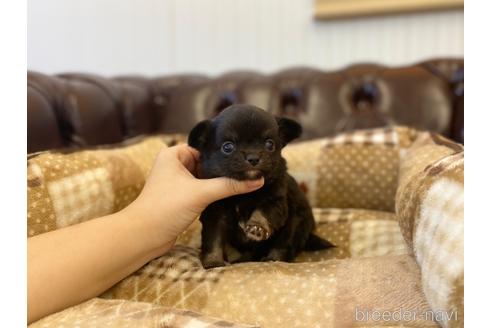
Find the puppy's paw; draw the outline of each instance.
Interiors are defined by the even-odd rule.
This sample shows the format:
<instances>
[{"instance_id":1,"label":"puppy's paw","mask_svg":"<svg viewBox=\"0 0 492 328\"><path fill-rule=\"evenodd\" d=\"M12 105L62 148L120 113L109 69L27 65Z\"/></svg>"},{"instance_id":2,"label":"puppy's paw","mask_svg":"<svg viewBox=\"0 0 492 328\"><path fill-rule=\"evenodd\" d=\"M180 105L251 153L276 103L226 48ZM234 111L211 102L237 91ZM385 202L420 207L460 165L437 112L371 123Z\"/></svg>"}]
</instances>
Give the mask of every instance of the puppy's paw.
<instances>
[{"instance_id":1,"label":"puppy's paw","mask_svg":"<svg viewBox=\"0 0 492 328\"><path fill-rule=\"evenodd\" d=\"M232 261L230 262L233 264L238 263L249 262L254 261L254 257L252 252L243 252L240 256Z\"/></svg>"},{"instance_id":2,"label":"puppy's paw","mask_svg":"<svg viewBox=\"0 0 492 328\"><path fill-rule=\"evenodd\" d=\"M259 210L255 210L248 221L239 223L240 226L248 239L255 241L262 241L267 239L272 235L272 230L268 221Z\"/></svg>"},{"instance_id":3,"label":"puppy's paw","mask_svg":"<svg viewBox=\"0 0 492 328\"><path fill-rule=\"evenodd\" d=\"M219 255L214 253L210 253L202 256L200 257L203 268L207 269L212 268L225 266L225 262L223 256L219 256Z\"/></svg>"},{"instance_id":4,"label":"puppy's paw","mask_svg":"<svg viewBox=\"0 0 492 328\"><path fill-rule=\"evenodd\" d=\"M286 249L277 249L273 248L275 249L271 249L269 253L264 257L260 260L265 262L272 261L283 261L288 262L289 260L289 251Z\"/></svg>"},{"instance_id":5,"label":"puppy's paw","mask_svg":"<svg viewBox=\"0 0 492 328\"><path fill-rule=\"evenodd\" d=\"M260 241L268 239L269 235L268 231L261 226L252 224L246 224L244 231L248 239L256 241Z\"/></svg>"}]
</instances>

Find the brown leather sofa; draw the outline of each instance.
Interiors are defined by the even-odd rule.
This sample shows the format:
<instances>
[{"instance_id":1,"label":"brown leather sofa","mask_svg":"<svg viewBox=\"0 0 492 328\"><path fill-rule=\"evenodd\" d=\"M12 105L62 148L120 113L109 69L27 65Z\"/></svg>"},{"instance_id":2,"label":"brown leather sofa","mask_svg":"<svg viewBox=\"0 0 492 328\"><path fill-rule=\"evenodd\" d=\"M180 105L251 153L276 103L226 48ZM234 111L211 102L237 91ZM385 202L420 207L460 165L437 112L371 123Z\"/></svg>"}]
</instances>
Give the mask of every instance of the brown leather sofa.
<instances>
[{"instance_id":1,"label":"brown leather sofa","mask_svg":"<svg viewBox=\"0 0 492 328\"><path fill-rule=\"evenodd\" d=\"M95 75L79 73L69 73L50 76L35 72L28 72L27 92L28 108L27 123L28 153L57 148L86 146L116 143L141 134L188 132L194 124L203 119L212 117L226 107L234 103L250 103L266 109L276 115L289 116L299 121L304 127L303 140L332 135L340 131L400 124L438 132L463 144L464 59L447 59L431 60L405 67L389 67L373 64L358 64L339 70L328 72L310 68L292 68L270 75L247 71L236 71L213 78L200 75L179 75L150 78L139 76L125 76L106 78Z\"/></svg>"}]
</instances>

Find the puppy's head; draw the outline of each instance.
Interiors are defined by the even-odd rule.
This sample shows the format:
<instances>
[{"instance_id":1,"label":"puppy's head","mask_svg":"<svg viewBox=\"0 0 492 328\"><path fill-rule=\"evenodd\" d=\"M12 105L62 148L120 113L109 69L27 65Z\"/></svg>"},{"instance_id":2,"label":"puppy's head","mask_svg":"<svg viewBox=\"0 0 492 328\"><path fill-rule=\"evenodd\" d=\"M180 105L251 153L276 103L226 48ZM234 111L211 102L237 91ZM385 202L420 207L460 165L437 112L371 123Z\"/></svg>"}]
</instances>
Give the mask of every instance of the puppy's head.
<instances>
[{"instance_id":1,"label":"puppy's head","mask_svg":"<svg viewBox=\"0 0 492 328\"><path fill-rule=\"evenodd\" d=\"M233 105L224 110L212 120L206 120L199 123L193 128L188 137L188 145L200 151L202 162L202 175L207 178L225 176L240 180L255 179L263 176L266 181L278 175L278 171L282 166L281 149L288 143L299 136L302 131L301 126L295 121L285 118L276 118L262 109L248 105Z\"/></svg>"}]
</instances>

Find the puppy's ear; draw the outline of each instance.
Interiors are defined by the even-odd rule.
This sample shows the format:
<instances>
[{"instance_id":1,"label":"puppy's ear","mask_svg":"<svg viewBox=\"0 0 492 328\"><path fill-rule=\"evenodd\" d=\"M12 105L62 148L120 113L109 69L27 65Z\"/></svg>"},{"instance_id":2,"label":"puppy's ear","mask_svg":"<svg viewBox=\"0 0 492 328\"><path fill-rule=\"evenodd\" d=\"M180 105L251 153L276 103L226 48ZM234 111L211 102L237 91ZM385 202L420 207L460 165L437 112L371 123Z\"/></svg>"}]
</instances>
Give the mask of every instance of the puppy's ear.
<instances>
[{"instance_id":1,"label":"puppy's ear","mask_svg":"<svg viewBox=\"0 0 492 328\"><path fill-rule=\"evenodd\" d=\"M281 138L283 145L281 146L284 146L294 139L299 137L300 136L302 132L302 128L300 124L293 120L286 118L276 117L276 120L279 128L279 132L280 140Z\"/></svg>"},{"instance_id":2,"label":"puppy's ear","mask_svg":"<svg viewBox=\"0 0 492 328\"><path fill-rule=\"evenodd\" d=\"M188 145L200 151L201 152L205 147L212 130L212 122L209 120L205 120L198 123L191 131L188 137Z\"/></svg>"}]
</instances>

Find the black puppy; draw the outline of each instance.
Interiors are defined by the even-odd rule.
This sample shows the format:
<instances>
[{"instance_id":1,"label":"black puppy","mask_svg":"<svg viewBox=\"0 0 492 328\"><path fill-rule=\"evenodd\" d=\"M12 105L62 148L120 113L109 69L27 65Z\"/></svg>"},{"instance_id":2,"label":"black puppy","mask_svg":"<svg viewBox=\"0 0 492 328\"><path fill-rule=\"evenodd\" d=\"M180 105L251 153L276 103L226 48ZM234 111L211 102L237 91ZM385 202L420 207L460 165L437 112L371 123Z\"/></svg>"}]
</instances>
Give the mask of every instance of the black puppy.
<instances>
[{"instance_id":1,"label":"black puppy","mask_svg":"<svg viewBox=\"0 0 492 328\"><path fill-rule=\"evenodd\" d=\"M225 176L239 180L265 178L264 186L258 190L247 194L230 197L213 203L206 208L201 215L202 231L201 262L205 268L224 266L226 260L231 263L249 261L292 261L300 251L323 249L334 247L331 243L312 234L315 224L311 209L305 196L292 176L287 173L286 162L281 155L281 150L286 144L301 135L302 127L292 119L276 118L262 109L248 105L233 105L224 110L212 120L202 121L193 128L188 138L188 144L201 152L201 174L203 178L209 178Z\"/></svg>"}]
</instances>

